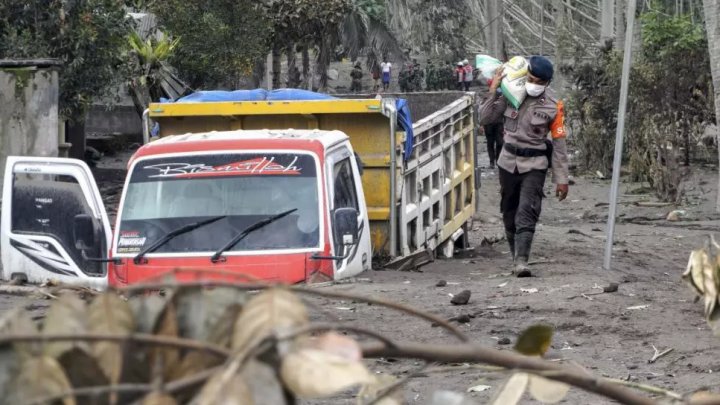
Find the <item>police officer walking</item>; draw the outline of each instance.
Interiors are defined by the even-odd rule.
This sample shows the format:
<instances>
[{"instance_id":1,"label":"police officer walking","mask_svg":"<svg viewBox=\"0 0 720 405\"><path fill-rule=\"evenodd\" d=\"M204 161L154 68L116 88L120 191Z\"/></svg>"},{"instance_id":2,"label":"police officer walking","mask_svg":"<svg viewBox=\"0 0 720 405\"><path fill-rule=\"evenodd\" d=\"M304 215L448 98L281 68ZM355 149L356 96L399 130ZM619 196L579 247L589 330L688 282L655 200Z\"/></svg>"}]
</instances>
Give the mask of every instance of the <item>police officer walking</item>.
<instances>
[{"instance_id":1,"label":"police officer walking","mask_svg":"<svg viewBox=\"0 0 720 405\"><path fill-rule=\"evenodd\" d=\"M520 277L530 276L528 262L537 221L540 217L544 183L548 169L552 168L557 198L562 202L568 195L568 163L563 104L548 87L553 77L553 65L546 57L532 56L529 60L526 88L527 96L517 110L497 90L504 75L501 67L496 72L489 90L489 97L480 108L480 126L498 122L504 125L504 146L497 161L501 190L501 209L505 231L515 265L515 274Z\"/></svg>"}]
</instances>

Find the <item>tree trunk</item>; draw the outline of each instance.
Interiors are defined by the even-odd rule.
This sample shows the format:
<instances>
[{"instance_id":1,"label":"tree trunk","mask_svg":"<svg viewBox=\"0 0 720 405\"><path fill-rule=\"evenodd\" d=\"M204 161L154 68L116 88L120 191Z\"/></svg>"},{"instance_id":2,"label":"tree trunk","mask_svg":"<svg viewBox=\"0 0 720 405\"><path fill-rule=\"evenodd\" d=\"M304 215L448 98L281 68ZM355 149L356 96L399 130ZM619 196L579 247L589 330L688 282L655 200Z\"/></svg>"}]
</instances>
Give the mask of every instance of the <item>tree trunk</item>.
<instances>
[{"instance_id":1,"label":"tree trunk","mask_svg":"<svg viewBox=\"0 0 720 405\"><path fill-rule=\"evenodd\" d=\"M84 117L77 119L66 121L66 141L72 144L69 150L69 157L83 160L85 156L86 141Z\"/></svg>"},{"instance_id":2,"label":"tree trunk","mask_svg":"<svg viewBox=\"0 0 720 405\"><path fill-rule=\"evenodd\" d=\"M287 43L286 50L285 49L287 60L287 88L297 88L299 85L299 75L296 71L297 68L296 63L296 52L295 45L293 42Z\"/></svg>"},{"instance_id":3,"label":"tree trunk","mask_svg":"<svg viewBox=\"0 0 720 405\"><path fill-rule=\"evenodd\" d=\"M257 89L261 87L263 80L263 76L265 73L266 66L266 62L265 58L259 58L256 62L253 70L252 79L253 88Z\"/></svg>"},{"instance_id":4,"label":"tree trunk","mask_svg":"<svg viewBox=\"0 0 720 405\"><path fill-rule=\"evenodd\" d=\"M614 0L601 0L601 31L600 35L601 45L604 45L606 41L611 40L613 37L614 32L613 21L615 17L614 8Z\"/></svg>"},{"instance_id":5,"label":"tree trunk","mask_svg":"<svg viewBox=\"0 0 720 405\"><path fill-rule=\"evenodd\" d=\"M302 47L302 69L303 83L303 87L309 89L307 90L312 90L312 74L310 68L310 60L308 44L306 42Z\"/></svg>"},{"instance_id":6,"label":"tree trunk","mask_svg":"<svg viewBox=\"0 0 720 405\"><path fill-rule=\"evenodd\" d=\"M616 0L615 9L615 49L622 53L624 48L625 34L625 14L626 4L625 0Z\"/></svg>"},{"instance_id":7,"label":"tree trunk","mask_svg":"<svg viewBox=\"0 0 720 405\"><path fill-rule=\"evenodd\" d=\"M282 54L281 49L278 45L274 45L272 51L272 88L277 89L281 87L281 65L282 61L281 58Z\"/></svg>"},{"instance_id":8,"label":"tree trunk","mask_svg":"<svg viewBox=\"0 0 720 405\"><path fill-rule=\"evenodd\" d=\"M715 114L716 126L720 115L720 0L703 0L707 37L708 49L710 57L712 78L714 93ZM716 211L720 212L720 161L719 164L719 171L717 195L716 206ZM720 159L720 135L717 136L718 155Z\"/></svg>"},{"instance_id":9,"label":"tree trunk","mask_svg":"<svg viewBox=\"0 0 720 405\"><path fill-rule=\"evenodd\" d=\"M504 16L499 15L504 12L503 2L500 0L489 0L488 5L489 31L488 30L489 37L488 39L491 56L503 59L504 57L504 45L503 47L504 35L503 31L504 23Z\"/></svg>"}]
</instances>

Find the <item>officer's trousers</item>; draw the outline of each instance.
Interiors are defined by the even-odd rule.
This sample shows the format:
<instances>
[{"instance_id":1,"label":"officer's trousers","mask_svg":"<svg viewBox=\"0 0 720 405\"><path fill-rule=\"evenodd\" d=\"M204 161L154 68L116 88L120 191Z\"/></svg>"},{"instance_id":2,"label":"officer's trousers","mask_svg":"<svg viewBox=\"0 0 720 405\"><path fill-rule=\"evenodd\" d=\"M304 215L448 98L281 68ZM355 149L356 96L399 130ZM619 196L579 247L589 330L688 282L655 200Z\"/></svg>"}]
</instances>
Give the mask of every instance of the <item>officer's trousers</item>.
<instances>
[{"instance_id":1,"label":"officer's trousers","mask_svg":"<svg viewBox=\"0 0 720 405\"><path fill-rule=\"evenodd\" d=\"M484 126L484 133L486 138L488 155L490 162L491 167L495 167L494 166L502 150L503 140L503 123L495 123L493 124L489 124Z\"/></svg>"},{"instance_id":2,"label":"officer's trousers","mask_svg":"<svg viewBox=\"0 0 720 405\"><path fill-rule=\"evenodd\" d=\"M514 256L525 260L529 258L531 245L537 222L541 212L542 201L544 194L543 190L547 170L534 170L524 173L511 173L499 167L499 176L501 188L501 211L507 237Z\"/></svg>"}]
</instances>

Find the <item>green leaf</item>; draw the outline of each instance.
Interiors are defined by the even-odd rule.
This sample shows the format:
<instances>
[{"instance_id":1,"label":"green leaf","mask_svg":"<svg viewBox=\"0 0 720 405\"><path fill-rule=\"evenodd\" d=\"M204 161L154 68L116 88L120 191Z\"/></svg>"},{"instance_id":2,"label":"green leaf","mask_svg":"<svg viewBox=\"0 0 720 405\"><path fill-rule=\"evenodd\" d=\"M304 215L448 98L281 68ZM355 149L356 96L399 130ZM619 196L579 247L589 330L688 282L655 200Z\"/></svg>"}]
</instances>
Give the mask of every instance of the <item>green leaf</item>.
<instances>
[{"instance_id":1,"label":"green leaf","mask_svg":"<svg viewBox=\"0 0 720 405\"><path fill-rule=\"evenodd\" d=\"M514 348L517 351L525 355L534 356L542 356L549 348L552 340L553 332L553 328L546 325L535 325L528 328L521 333Z\"/></svg>"}]
</instances>

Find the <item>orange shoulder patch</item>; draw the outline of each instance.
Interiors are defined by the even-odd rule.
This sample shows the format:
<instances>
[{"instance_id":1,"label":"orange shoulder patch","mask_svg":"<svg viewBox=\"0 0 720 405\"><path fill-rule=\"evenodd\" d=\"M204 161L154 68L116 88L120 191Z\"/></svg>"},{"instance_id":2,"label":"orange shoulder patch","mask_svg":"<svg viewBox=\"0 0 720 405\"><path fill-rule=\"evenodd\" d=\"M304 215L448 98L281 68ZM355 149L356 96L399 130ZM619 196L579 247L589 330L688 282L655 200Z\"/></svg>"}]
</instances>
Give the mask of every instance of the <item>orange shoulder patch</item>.
<instances>
[{"instance_id":1,"label":"orange shoulder patch","mask_svg":"<svg viewBox=\"0 0 720 405\"><path fill-rule=\"evenodd\" d=\"M564 125L564 105L561 100L557 102L557 113L555 118L552 122L550 126L552 137L554 139L562 138L566 136L566 131Z\"/></svg>"}]
</instances>

